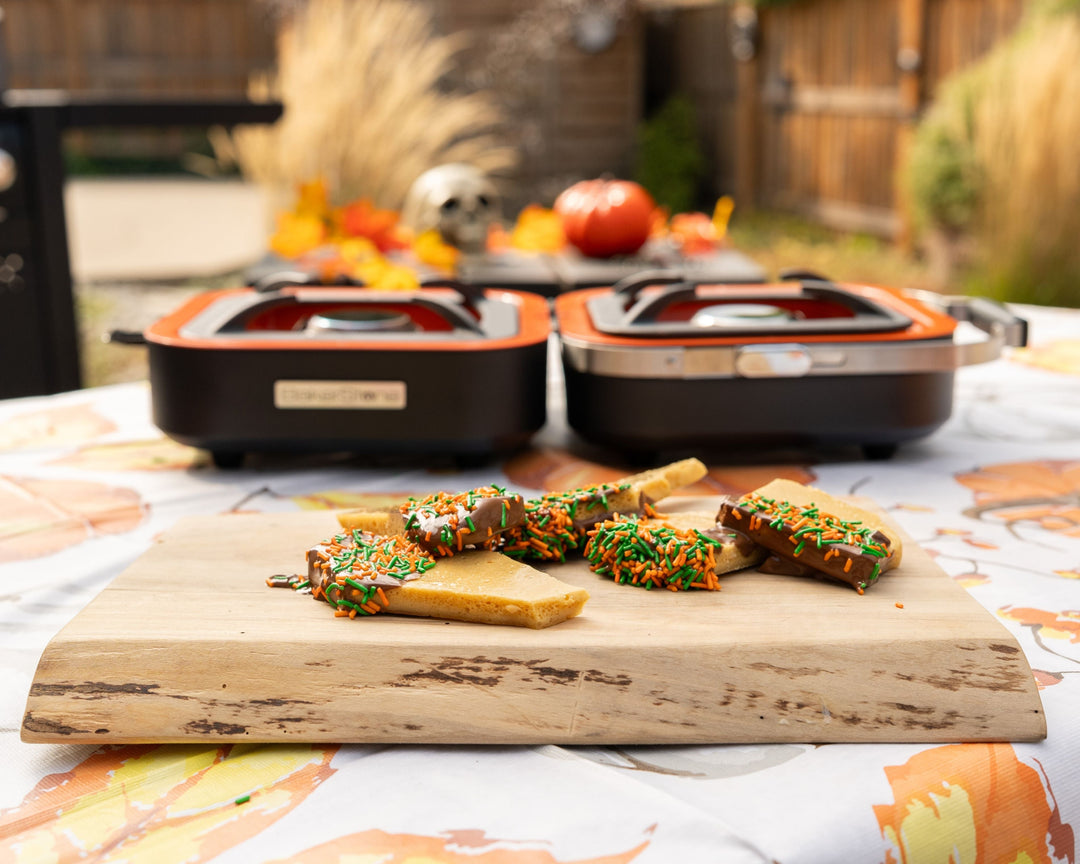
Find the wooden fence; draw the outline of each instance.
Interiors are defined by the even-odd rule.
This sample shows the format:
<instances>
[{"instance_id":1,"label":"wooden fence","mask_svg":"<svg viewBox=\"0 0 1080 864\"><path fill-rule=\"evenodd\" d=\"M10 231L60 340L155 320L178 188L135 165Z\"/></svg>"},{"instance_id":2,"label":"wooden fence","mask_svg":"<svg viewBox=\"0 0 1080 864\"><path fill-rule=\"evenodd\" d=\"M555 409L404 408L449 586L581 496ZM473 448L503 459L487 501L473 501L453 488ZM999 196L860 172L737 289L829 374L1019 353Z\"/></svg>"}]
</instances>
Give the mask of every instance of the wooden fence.
<instances>
[{"instance_id":1,"label":"wooden fence","mask_svg":"<svg viewBox=\"0 0 1080 864\"><path fill-rule=\"evenodd\" d=\"M268 69L274 63L274 25L265 5L247 0L2 0L4 40L0 50L6 88L59 89L117 94L223 97L245 95L251 74ZM191 149L207 146L202 134L194 129L70 131L64 140L69 152L92 158L123 156L141 161L174 160Z\"/></svg>"},{"instance_id":2,"label":"wooden fence","mask_svg":"<svg viewBox=\"0 0 1080 864\"><path fill-rule=\"evenodd\" d=\"M734 192L738 205L793 209L839 227L896 235L906 223L894 176L914 123L945 77L977 59L1017 25L1025 0L795 0L761 8L728 1L651 16L647 32L638 13L625 16L614 44L604 52L586 55L565 40L544 56L523 54L525 89L515 95L505 81L501 84L518 103L514 121L525 153L515 198L549 200L563 183L577 176L629 172L644 98L661 77L664 90L687 92L694 100L710 169L708 193ZM6 86L234 96L244 92L250 75L273 64L274 28L269 4L242 0L0 0L4 11ZM533 4L524 0L430 0L440 30L470 32L478 49L467 56L462 80L497 40L518 28ZM733 17L756 16L756 53L740 62L732 58ZM527 28L518 34L524 47L537 41Z\"/></svg>"},{"instance_id":3,"label":"wooden fence","mask_svg":"<svg viewBox=\"0 0 1080 864\"><path fill-rule=\"evenodd\" d=\"M249 75L274 63L274 28L266 5L245 0L3 0L7 86L14 88L59 88L96 91L215 95L240 95L245 92Z\"/></svg>"},{"instance_id":4,"label":"wooden fence","mask_svg":"<svg viewBox=\"0 0 1080 864\"><path fill-rule=\"evenodd\" d=\"M1014 29L1023 11L1023 0L798 0L753 11L735 4L679 12L670 54L679 59L671 86L690 94L698 107L702 138L714 169L709 183L713 192L732 192L743 206L764 206L800 212L837 227L895 236L903 234L907 220L895 177L914 124L947 75L973 62ZM736 62L729 47L739 32L733 22L741 13L743 22L757 20L754 56Z\"/></svg>"}]
</instances>

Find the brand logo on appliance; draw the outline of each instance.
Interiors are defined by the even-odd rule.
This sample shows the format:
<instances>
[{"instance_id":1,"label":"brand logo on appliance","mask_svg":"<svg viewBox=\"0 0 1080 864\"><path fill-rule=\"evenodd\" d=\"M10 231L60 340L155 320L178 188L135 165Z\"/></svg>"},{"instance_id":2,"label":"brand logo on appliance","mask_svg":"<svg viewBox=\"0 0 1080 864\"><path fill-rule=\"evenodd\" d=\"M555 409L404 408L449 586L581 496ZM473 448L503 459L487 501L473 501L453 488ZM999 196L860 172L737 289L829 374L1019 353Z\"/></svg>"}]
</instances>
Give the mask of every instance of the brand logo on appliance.
<instances>
[{"instance_id":1,"label":"brand logo on appliance","mask_svg":"<svg viewBox=\"0 0 1080 864\"><path fill-rule=\"evenodd\" d=\"M280 409L310 409L345 410L359 409L374 410L403 410L406 406L406 381L394 381L284 380L276 380L274 384L274 407Z\"/></svg>"}]
</instances>

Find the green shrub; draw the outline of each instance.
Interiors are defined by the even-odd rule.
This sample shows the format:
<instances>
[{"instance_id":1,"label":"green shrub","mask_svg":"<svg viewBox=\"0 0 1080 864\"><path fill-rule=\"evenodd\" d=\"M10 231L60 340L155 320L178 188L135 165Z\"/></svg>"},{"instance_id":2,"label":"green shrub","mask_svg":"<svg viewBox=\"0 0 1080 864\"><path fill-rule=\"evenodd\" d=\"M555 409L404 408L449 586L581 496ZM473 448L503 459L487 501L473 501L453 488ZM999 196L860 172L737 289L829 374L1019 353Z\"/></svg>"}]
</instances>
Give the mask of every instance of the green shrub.
<instances>
[{"instance_id":1,"label":"green shrub","mask_svg":"<svg viewBox=\"0 0 1080 864\"><path fill-rule=\"evenodd\" d=\"M634 179L647 189L659 205L668 207L672 213L693 210L699 202L699 184L705 171L705 161L698 138L694 105L685 95L675 95L668 99L662 107L639 127L637 154Z\"/></svg>"},{"instance_id":2,"label":"green shrub","mask_svg":"<svg viewBox=\"0 0 1080 864\"><path fill-rule=\"evenodd\" d=\"M1080 307L1080 149L1080 63L1080 0L1044 0L1033 5L1019 30L978 63L950 79L918 128L905 170L905 180L918 226L954 236L962 232L974 239L975 269L968 279L968 289L1011 301Z\"/></svg>"}]
</instances>

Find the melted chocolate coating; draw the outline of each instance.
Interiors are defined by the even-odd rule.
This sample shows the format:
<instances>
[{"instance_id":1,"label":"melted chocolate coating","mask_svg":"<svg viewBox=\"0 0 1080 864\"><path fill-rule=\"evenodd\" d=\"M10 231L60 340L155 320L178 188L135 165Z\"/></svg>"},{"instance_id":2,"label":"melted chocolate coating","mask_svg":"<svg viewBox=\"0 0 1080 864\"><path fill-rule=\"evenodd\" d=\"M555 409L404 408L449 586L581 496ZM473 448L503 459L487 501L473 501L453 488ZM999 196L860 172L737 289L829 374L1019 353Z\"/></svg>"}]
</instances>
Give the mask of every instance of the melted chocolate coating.
<instances>
[{"instance_id":1,"label":"melted chocolate coating","mask_svg":"<svg viewBox=\"0 0 1080 864\"><path fill-rule=\"evenodd\" d=\"M458 548L458 538L451 545L444 540L444 530L449 526L453 533L456 527L462 529L459 536L461 546L483 545L505 530L521 524L525 517L524 501L520 495L479 497L471 510L460 506L456 513L429 515L418 512L412 526L406 528L405 533L410 540L433 554L441 554L440 547L446 546L455 552ZM467 530L466 516L473 522L474 530ZM408 526L410 517L407 511L405 517ZM506 514L503 518L504 507Z\"/></svg>"},{"instance_id":2,"label":"melted chocolate coating","mask_svg":"<svg viewBox=\"0 0 1080 864\"><path fill-rule=\"evenodd\" d=\"M866 552L860 545L835 543L819 547L812 537L794 538L793 525L786 521L780 526L773 528L766 517L753 519L761 516L753 508L741 505L736 499L726 499L720 506L717 521L725 527L742 533L751 541L768 549L773 555L760 566L761 571L789 575L812 575L816 574L848 584L860 591L875 581L888 564L889 558L882 558ZM882 532L878 531L870 536L873 541L889 549L890 541Z\"/></svg>"}]
</instances>

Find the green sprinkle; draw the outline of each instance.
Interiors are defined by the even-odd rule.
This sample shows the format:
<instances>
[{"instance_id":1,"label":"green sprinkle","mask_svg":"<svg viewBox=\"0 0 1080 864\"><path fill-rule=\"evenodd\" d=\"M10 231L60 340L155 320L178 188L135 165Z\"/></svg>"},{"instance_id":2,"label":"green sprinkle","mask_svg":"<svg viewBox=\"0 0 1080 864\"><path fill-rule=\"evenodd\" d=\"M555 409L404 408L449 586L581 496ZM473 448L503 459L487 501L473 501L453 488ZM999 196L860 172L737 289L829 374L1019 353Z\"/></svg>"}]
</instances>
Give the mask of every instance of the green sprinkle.
<instances>
[{"instance_id":1,"label":"green sprinkle","mask_svg":"<svg viewBox=\"0 0 1080 864\"><path fill-rule=\"evenodd\" d=\"M241 805L248 802L251 798L250 794L246 794L235 799L234 804L237 805Z\"/></svg>"}]
</instances>

